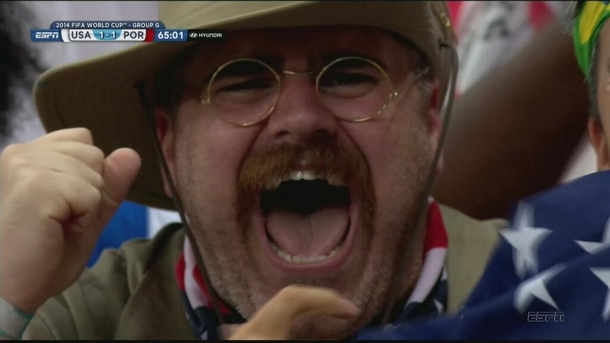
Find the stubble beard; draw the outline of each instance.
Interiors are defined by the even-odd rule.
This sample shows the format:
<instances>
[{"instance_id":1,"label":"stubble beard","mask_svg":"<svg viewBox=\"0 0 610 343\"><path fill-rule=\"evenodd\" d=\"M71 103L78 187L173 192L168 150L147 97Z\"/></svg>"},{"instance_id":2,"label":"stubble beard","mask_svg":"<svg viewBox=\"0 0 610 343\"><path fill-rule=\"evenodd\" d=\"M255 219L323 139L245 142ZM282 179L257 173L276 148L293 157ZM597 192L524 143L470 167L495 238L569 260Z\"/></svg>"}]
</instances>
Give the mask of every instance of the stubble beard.
<instances>
[{"instance_id":1,"label":"stubble beard","mask_svg":"<svg viewBox=\"0 0 610 343\"><path fill-rule=\"evenodd\" d=\"M396 271L400 260L404 258L404 253L397 253L405 250L414 228L417 213L426 196L424 187L429 170L431 154L427 149L422 149L417 156L401 168L404 172L404 180L411 180L395 193L398 205L384 213L377 213L374 201L369 205L371 209L369 217L363 216L364 229L374 241L369 242L366 264L361 279L356 281L358 285L353 290L351 299L363 310L361 316L353 320L338 319L329 317L315 318L304 318L296 322L291 331L291 339L335 339L346 338L355 333L383 311L389 302L389 285L399 274L408 283L414 283L419 275L421 261L414 257L414 263L408 264L408 271ZM229 228L214 227L212 223L207 224L195 202L186 203L185 209L189 216L196 240L204 259L207 271L213 286L219 295L230 304L246 319L274 295L260 277L261 273L252 268L253 253L249 248L246 232L252 230L249 217L239 210L238 204L237 218L242 219ZM286 285L280 285L278 290L290 283L298 283L331 287L337 279L341 279L341 274L331 279L325 278L287 280ZM372 235L375 230L389 233L381 243L378 235ZM384 218L384 222L374 226L374 217ZM199 194L188 194L186 198L197 199ZM362 196L374 199L374 193ZM184 183L190 185L197 184L191 180ZM369 255L376 256L373 261Z\"/></svg>"}]
</instances>

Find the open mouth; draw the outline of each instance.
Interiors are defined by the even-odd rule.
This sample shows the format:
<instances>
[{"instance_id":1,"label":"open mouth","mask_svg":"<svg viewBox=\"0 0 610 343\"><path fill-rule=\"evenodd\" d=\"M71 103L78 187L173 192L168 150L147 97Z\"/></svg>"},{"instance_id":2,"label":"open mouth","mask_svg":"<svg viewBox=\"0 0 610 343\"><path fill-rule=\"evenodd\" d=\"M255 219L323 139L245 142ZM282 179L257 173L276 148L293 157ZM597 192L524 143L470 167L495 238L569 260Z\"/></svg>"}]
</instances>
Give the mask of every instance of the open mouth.
<instances>
[{"instance_id":1,"label":"open mouth","mask_svg":"<svg viewBox=\"0 0 610 343\"><path fill-rule=\"evenodd\" d=\"M340 178L327 175L318 175L309 171L292 171L287 178L273 181L260 195L260 206L263 219L265 235L272 259L285 268L295 270L326 267L334 268L342 264L346 259L352 246L356 207L351 198L349 189Z\"/></svg>"}]
</instances>

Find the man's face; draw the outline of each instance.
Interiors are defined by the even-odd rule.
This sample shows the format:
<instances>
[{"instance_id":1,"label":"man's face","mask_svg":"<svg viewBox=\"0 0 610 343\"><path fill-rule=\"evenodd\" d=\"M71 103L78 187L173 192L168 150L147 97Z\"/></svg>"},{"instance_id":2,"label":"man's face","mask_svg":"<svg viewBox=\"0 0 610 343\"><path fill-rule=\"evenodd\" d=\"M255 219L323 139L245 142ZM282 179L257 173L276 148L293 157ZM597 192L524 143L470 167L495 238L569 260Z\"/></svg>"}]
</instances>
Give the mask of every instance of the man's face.
<instances>
[{"instance_id":1,"label":"man's face","mask_svg":"<svg viewBox=\"0 0 610 343\"><path fill-rule=\"evenodd\" d=\"M375 119L360 123L341 121L333 115L333 110L377 113L377 100L390 94L373 94L360 101L342 99L332 106L316 93L314 77L310 75L283 75L280 96L274 111L264 122L248 127L239 127L220 119L227 107L201 104L197 97L215 70L225 62L239 58L261 58L280 70L317 72L329 61L342 56L365 56L384 66L395 89L417 73L409 48L384 31L370 28L342 27L310 28L253 30L232 33L224 44L202 47L191 59L185 71L189 84L198 84L194 92L186 91L173 120L165 121L160 114L162 144L174 179L214 286L221 296L247 317L285 286L296 283L320 285L336 289L361 307L364 314L355 322L315 318L301 323L295 330L295 336L342 337L363 325L384 308L390 281L397 272L404 276L402 291L412 288L420 270L422 254L422 230L413 236L417 241L407 270L395 271L397 259L403 257L406 240L414 231L414 215L424 196L423 188L437 142L440 127L436 110L436 86L428 97L416 83L402 92ZM367 87L375 93L377 80L363 80L357 65L336 79L340 87ZM245 85L240 76L221 85L232 100L245 98L241 92L244 87L265 88L255 83Z\"/></svg>"},{"instance_id":2,"label":"man's face","mask_svg":"<svg viewBox=\"0 0 610 343\"><path fill-rule=\"evenodd\" d=\"M606 22L598 37L599 46L598 47L597 90L598 107L600 115L601 123L596 120L590 120L589 127L589 135L591 143L596 151L599 170L610 170L610 76L610 22Z\"/></svg>"}]
</instances>

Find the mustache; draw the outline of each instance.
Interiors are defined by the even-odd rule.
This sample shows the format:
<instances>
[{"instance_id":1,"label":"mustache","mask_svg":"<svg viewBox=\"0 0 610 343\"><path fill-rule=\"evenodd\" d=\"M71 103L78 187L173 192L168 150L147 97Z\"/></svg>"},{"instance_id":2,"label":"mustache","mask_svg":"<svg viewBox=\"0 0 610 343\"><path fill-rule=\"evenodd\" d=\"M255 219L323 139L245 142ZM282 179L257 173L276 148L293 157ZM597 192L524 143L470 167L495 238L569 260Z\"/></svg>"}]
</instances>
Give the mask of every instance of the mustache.
<instances>
[{"instance_id":1,"label":"mustache","mask_svg":"<svg viewBox=\"0 0 610 343\"><path fill-rule=\"evenodd\" d=\"M250 205L256 196L278 180L284 180L289 178L291 172L304 162L307 170L321 177L339 179L350 191L350 195L360 199L372 209L374 204L374 196L370 172L364 156L358 151L346 149L333 140L326 140L307 145L281 144L248 155L241 166L238 181L238 195L243 206Z\"/></svg>"}]
</instances>

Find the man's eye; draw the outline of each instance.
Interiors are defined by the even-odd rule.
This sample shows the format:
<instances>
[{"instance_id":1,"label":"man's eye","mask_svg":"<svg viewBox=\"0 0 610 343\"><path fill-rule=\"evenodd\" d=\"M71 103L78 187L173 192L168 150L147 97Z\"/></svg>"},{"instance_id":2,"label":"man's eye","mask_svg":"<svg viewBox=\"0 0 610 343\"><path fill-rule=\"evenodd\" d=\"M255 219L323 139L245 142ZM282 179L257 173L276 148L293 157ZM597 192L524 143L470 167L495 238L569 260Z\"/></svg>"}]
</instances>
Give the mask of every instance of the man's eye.
<instances>
[{"instance_id":1,"label":"man's eye","mask_svg":"<svg viewBox=\"0 0 610 343\"><path fill-rule=\"evenodd\" d=\"M374 83L375 79L369 75L354 73L336 72L331 73L327 73L330 75L325 75L320 81L320 86L330 87L334 86L343 85L352 85L364 83Z\"/></svg>"},{"instance_id":2,"label":"man's eye","mask_svg":"<svg viewBox=\"0 0 610 343\"><path fill-rule=\"evenodd\" d=\"M228 80L224 82L220 86L217 90L217 92L231 92L253 90L258 90L267 89L273 87L273 83L269 80L264 78L243 78L240 80Z\"/></svg>"},{"instance_id":3,"label":"man's eye","mask_svg":"<svg viewBox=\"0 0 610 343\"><path fill-rule=\"evenodd\" d=\"M252 104L257 102L264 101L274 97L277 92L278 86L275 78L263 76L255 76L250 75L246 76L239 76L223 77L214 82L211 88L212 100L215 103L222 106L227 105Z\"/></svg>"},{"instance_id":4,"label":"man's eye","mask_svg":"<svg viewBox=\"0 0 610 343\"><path fill-rule=\"evenodd\" d=\"M333 72L331 73L326 73L320 80L318 86L320 92L334 97L347 98L354 98L364 96L374 91L378 84L378 79L373 76L364 73L348 72Z\"/></svg>"}]
</instances>

